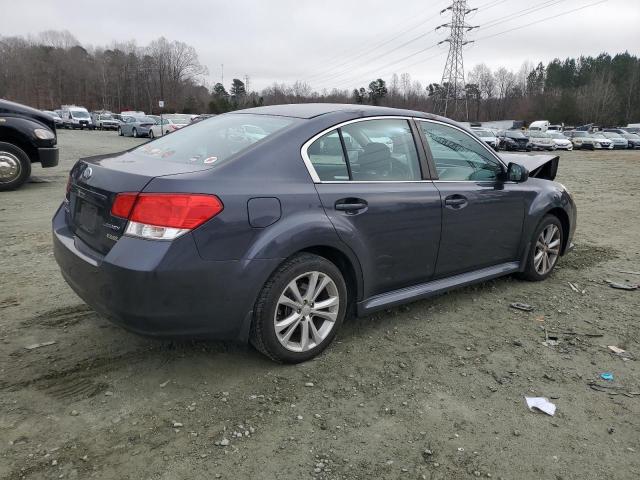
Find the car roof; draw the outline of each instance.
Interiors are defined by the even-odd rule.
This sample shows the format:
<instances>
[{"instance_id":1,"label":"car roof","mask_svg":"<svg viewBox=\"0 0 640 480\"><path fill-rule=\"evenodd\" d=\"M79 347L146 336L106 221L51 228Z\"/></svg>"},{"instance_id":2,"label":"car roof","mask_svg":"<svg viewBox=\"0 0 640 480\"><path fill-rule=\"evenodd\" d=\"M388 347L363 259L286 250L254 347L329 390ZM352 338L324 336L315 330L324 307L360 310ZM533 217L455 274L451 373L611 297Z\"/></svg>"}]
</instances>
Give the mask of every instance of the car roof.
<instances>
[{"instance_id":1,"label":"car roof","mask_svg":"<svg viewBox=\"0 0 640 480\"><path fill-rule=\"evenodd\" d=\"M448 119L427 113L416 111L377 106L354 104L309 103L303 104L288 104L258 107L230 112L233 114L252 114L282 116L306 119L311 119L323 115L352 113L354 118L372 116L403 116L418 117L441 120L450 123L455 123Z\"/></svg>"}]
</instances>

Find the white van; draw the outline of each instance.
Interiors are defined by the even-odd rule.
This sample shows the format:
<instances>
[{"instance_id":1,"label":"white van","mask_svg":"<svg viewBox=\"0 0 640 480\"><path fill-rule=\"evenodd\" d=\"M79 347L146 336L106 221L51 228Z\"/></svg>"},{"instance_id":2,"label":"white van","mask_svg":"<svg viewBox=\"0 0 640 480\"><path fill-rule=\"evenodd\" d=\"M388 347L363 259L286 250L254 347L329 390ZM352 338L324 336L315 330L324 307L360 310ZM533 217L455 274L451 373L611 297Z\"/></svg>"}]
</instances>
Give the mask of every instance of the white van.
<instances>
[{"instance_id":1,"label":"white van","mask_svg":"<svg viewBox=\"0 0 640 480\"><path fill-rule=\"evenodd\" d=\"M73 105L62 105L62 114L63 126L66 128L79 129L95 129L95 126L87 109L86 108Z\"/></svg>"},{"instance_id":2,"label":"white van","mask_svg":"<svg viewBox=\"0 0 640 480\"><path fill-rule=\"evenodd\" d=\"M529 126L529 130L532 131L539 131L546 132L548 129L550 124L549 121L545 120L539 120L541 121L536 121L532 122Z\"/></svg>"}]
</instances>

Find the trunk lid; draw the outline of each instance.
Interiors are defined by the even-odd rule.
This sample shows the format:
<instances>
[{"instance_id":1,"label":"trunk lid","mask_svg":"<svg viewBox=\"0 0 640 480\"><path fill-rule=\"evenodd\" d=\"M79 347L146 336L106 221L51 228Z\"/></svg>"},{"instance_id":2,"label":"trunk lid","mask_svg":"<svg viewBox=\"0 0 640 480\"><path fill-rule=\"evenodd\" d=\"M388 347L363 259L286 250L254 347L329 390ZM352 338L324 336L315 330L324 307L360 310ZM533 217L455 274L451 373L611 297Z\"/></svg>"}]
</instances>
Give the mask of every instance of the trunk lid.
<instances>
[{"instance_id":1,"label":"trunk lid","mask_svg":"<svg viewBox=\"0 0 640 480\"><path fill-rule=\"evenodd\" d=\"M141 192L152 179L159 177L194 172L211 168L213 166L159 161L153 158L141 156L130 152L104 155L80 159L73 168L70 174L69 205L70 224L74 234L90 247L102 255L106 255L123 233L128 220L110 215L111 207L117 194L123 192Z\"/></svg>"}]
</instances>

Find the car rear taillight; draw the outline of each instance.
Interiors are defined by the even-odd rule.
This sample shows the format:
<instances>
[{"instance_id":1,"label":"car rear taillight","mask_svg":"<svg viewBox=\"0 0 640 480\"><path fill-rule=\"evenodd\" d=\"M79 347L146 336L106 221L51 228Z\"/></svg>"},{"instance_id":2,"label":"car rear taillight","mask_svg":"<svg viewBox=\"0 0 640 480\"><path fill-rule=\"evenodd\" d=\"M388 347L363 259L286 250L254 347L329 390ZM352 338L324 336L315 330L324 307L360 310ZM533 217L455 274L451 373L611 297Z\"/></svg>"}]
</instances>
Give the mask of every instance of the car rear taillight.
<instances>
[{"instance_id":1,"label":"car rear taillight","mask_svg":"<svg viewBox=\"0 0 640 480\"><path fill-rule=\"evenodd\" d=\"M217 196L201 194L161 193L119 193L114 200L111 210L112 215L130 220L124 232L128 235L149 239L172 240L187 232L196 228L217 215L224 209L223 204Z\"/></svg>"}]
</instances>

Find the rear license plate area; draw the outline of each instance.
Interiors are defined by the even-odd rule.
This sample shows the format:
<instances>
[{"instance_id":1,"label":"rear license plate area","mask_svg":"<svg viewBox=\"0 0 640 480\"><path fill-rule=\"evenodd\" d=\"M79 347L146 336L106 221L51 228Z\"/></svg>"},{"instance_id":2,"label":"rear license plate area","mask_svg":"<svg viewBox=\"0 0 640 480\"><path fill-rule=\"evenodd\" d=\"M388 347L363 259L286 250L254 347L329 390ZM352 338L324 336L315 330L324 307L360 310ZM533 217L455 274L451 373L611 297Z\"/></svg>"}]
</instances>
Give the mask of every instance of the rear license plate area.
<instances>
[{"instance_id":1,"label":"rear license plate area","mask_svg":"<svg viewBox=\"0 0 640 480\"><path fill-rule=\"evenodd\" d=\"M89 234L95 233L98 223L98 207L84 200L78 202L75 218L77 227Z\"/></svg>"}]
</instances>

